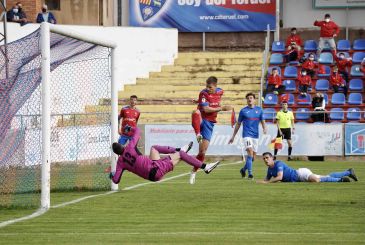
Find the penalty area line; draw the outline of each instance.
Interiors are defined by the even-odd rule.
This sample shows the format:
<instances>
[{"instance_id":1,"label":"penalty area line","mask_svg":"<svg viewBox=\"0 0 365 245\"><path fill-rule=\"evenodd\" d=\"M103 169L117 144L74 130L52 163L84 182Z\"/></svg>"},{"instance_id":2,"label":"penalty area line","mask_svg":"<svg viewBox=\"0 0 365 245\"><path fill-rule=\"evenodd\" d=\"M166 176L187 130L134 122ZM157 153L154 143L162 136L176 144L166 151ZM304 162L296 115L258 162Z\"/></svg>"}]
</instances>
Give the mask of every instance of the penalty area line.
<instances>
[{"instance_id":1,"label":"penalty area line","mask_svg":"<svg viewBox=\"0 0 365 245\"><path fill-rule=\"evenodd\" d=\"M40 209L33 213L33 214L18 218L6 221L0 223L0 228L19 222L27 220L38 217L42 215L48 211L47 209ZM96 197L108 195L118 192L119 191L107 191L109 192L93 195L91 195L66 202L52 206L51 207L52 209L57 208L59 208L74 204L89 199ZM125 190L130 190L138 188L142 186L162 183L171 180L179 178L190 174L190 172L186 173L185 173L170 177L157 182L147 182L138 184L123 188L122 191ZM242 162L240 161L236 161L238 162L223 164L219 166L218 167L218 168L224 166L234 165Z\"/></svg>"}]
</instances>

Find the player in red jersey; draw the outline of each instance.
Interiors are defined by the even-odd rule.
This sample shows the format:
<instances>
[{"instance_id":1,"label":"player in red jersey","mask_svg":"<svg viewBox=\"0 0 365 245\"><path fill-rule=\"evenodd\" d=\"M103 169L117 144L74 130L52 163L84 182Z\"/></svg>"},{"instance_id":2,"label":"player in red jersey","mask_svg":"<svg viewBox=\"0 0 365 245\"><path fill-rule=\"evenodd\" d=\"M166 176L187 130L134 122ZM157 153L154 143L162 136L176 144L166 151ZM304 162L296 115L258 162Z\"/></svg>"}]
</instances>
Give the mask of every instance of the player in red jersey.
<instances>
[{"instance_id":1,"label":"player in red jersey","mask_svg":"<svg viewBox=\"0 0 365 245\"><path fill-rule=\"evenodd\" d=\"M216 77L212 76L206 80L206 88L200 92L198 101L195 101L199 104L197 110L194 110L192 114L192 125L194 129L199 146L199 152L196 158L202 162L204 162L206 152L208 148L212 135L218 112L223 111L231 111L234 107L227 105L225 106L221 105L221 98L223 95L223 91L221 88L217 88L217 84L218 80ZM193 167L190 177L190 184L195 184L195 179L196 173L198 169Z\"/></svg>"},{"instance_id":2,"label":"player in red jersey","mask_svg":"<svg viewBox=\"0 0 365 245\"><path fill-rule=\"evenodd\" d=\"M118 131L120 135L120 137L118 141L119 144L124 145L126 144L128 140L130 140L132 136L130 132L126 132L125 128L126 126L135 127L137 126L138 120L140 116L140 112L139 111L136 107L137 101L137 97L136 95L132 95L131 97L130 95L130 101L129 105L122 108L120 112L120 114L118 118L119 124L118 122L119 127Z\"/></svg>"}]
</instances>

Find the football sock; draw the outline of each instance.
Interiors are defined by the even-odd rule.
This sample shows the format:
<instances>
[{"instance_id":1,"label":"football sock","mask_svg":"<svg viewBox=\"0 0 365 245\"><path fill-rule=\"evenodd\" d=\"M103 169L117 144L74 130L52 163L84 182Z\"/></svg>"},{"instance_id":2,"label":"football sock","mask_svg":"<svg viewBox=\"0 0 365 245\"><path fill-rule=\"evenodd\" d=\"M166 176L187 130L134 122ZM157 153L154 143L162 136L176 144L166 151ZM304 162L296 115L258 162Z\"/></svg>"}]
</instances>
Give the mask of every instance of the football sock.
<instances>
[{"instance_id":1,"label":"football sock","mask_svg":"<svg viewBox=\"0 0 365 245\"><path fill-rule=\"evenodd\" d=\"M276 156L278 152L278 149L274 149L274 156Z\"/></svg>"},{"instance_id":2,"label":"football sock","mask_svg":"<svg viewBox=\"0 0 365 245\"><path fill-rule=\"evenodd\" d=\"M196 160L197 158L200 162L204 162L205 158L205 154L199 154L196 156ZM194 167L193 171L195 172L200 168L196 168Z\"/></svg>"},{"instance_id":3,"label":"football sock","mask_svg":"<svg viewBox=\"0 0 365 245\"><path fill-rule=\"evenodd\" d=\"M187 163L192 166L193 166L195 171L200 168L204 169L205 166L201 161L194 157L190 155L183 151L181 151L179 152L181 160L185 161ZM204 165L204 167L202 166Z\"/></svg>"},{"instance_id":4,"label":"football sock","mask_svg":"<svg viewBox=\"0 0 365 245\"><path fill-rule=\"evenodd\" d=\"M342 172L338 172L330 173L329 176L332 177L337 178L341 178L345 176L349 176L350 175L350 171L348 170Z\"/></svg>"},{"instance_id":5,"label":"football sock","mask_svg":"<svg viewBox=\"0 0 365 245\"><path fill-rule=\"evenodd\" d=\"M292 147L288 147L288 155L291 156L292 151Z\"/></svg>"},{"instance_id":6,"label":"football sock","mask_svg":"<svg viewBox=\"0 0 365 245\"><path fill-rule=\"evenodd\" d=\"M200 128L201 122L202 120L201 115L199 111L196 111L192 113L192 126L194 130L196 135L200 134Z\"/></svg>"},{"instance_id":7,"label":"football sock","mask_svg":"<svg viewBox=\"0 0 365 245\"><path fill-rule=\"evenodd\" d=\"M341 178L337 178L329 176L321 176L320 178L320 182L338 182L342 179Z\"/></svg>"},{"instance_id":8,"label":"football sock","mask_svg":"<svg viewBox=\"0 0 365 245\"><path fill-rule=\"evenodd\" d=\"M246 164L244 168L246 168L248 170L248 174L251 175L252 175L252 161L253 157L249 156L247 156L246 159Z\"/></svg>"},{"instance_id":9,"label":"football sock","mask_svg":"<svg viewBox=\"0 0 365 245\"><path fill-rule=\"evenodd\" d=\"M155 146L151 146L160 153L165 154L175 153L176 152L176 148L170 147L171 146L167 146L153 145Z\"/></svg>"},{"instance_id":10,"label":"football sock","mask_svg":"<svg viewBox=\"0 0 365 245\"><path fill-rule=\"evenodd\" d=\"M123 172L123 168L118 164L117 164L115 173L113 174L111 180L112 178L113 183L117 184L119 183Z\"/></svg>"}]
</instances>

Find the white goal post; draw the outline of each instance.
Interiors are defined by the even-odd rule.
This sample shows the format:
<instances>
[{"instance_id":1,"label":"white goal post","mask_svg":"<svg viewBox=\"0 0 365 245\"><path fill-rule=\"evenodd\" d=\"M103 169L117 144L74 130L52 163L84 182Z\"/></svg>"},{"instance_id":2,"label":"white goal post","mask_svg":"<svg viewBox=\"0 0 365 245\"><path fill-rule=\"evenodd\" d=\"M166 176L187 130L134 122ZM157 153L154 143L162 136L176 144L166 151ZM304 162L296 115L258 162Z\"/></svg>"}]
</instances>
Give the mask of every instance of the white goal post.
<instances>
[{"instance_id":1,"label":"white goal post","mask_svg":"<svg viewBox=\"0 0 365 245\"><path fill-rule=\"evenodd\" d=\"M42 158L41 181L41 208L46 210L50 208L50 184L51 158L50 154L51 142L51 100L50 83L51 79L50 34L51 32L63 35L72 38L109 48L111 49L111 59L110 63L111 75L111 142L116 142L118 139L118 91L115 79L115 72L116 68L115 53L116 43L110 41L97 39L85 36L70 30L66 30L61 27L44 22L41 25L41 53L42 57L41 74L42 90L41 88L42 100L42 149ZM117 157L115 154L111 154L111 165L112 171L115 171ZM118 185L111 183L111 190L118 190Z\"/></svg>"}]
</instances>

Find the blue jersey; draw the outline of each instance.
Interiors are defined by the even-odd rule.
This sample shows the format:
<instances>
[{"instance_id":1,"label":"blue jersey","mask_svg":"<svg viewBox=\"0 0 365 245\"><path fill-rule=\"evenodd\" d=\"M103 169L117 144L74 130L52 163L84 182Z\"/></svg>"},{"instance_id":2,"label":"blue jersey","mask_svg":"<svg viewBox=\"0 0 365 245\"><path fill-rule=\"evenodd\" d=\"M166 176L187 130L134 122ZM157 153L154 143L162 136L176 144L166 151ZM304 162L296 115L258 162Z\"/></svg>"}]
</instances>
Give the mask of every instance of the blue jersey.
<instances>
[{"instance_id":1,"label":"blue jersey","mask_svg":"<svg viewBox=\"0 0 365 245\"><path fill-rule=\"evenodd\" d=\"M268 167L266 179L269 180L273 177L277 177L278 173L279 172L283 172L283 177L282 182L297 182L298 180L298 175L296 170L286 165L284 162L280 161L275 161L274 166L273 168Z\"/></svg>"},{"instance_id":2,"label":"blue jersey","mask_svg":"<svg viewBox=\"0 0 365 245\"><path fill-rule=\"evenodd\" d=\"M243 108L242 108L239 114L238 123L243 123L242 136L243 137L259 138L259 124L263 119L263 112L261 107L255 106L252 108L248 106L247 106Z\"/></svg>"}]
</instances>

